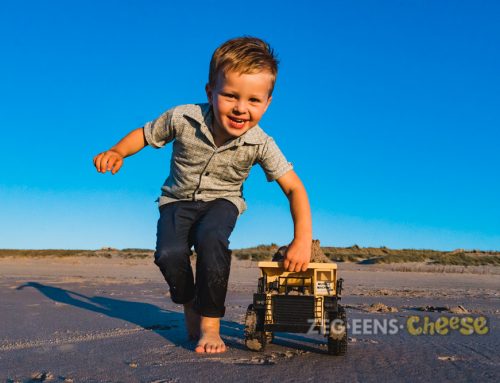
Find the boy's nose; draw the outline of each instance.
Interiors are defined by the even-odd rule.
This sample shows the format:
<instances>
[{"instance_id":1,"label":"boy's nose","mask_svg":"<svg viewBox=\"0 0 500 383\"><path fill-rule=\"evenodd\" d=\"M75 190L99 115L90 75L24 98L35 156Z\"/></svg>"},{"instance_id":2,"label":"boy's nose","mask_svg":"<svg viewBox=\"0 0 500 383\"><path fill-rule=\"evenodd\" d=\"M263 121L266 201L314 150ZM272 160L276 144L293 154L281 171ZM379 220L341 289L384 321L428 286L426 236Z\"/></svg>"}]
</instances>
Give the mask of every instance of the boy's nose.
<instances>
[{"instance_id":1,"label":"boy's nose","mask_svg":"<svg viewBox=\"0 0 500 383\"><path fill-rule=\"evenodd\" d=\"M242 101L239 101L235 104L233 112L239 114L244 114L247 110L247 108L246 103Z\"/></svg>"}]
</instances>

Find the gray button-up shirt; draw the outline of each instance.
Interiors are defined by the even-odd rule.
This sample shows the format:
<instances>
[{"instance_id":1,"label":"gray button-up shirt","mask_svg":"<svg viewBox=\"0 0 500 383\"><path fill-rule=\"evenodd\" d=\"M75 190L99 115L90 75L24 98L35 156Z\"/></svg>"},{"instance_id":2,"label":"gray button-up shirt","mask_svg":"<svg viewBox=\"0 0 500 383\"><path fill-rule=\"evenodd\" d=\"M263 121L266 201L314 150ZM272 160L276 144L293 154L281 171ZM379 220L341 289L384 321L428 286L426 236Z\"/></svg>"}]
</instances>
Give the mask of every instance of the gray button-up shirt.
<instances>
[{"instance_id":1,"label":"gray button-up shirt","mask_svg":"<svg viewBox=\"0 0 500 383\"><path fill-rule=\"evenodd\" d=\"M147 144L158 149L173 140L172 157L170 163L170 173L162 188L162 193L159 199L159 206L180 200L209 201L218 198L224 198L235 204L240 214L247 208L243 196L243 183L248 176L252 166L258 163L264 171L269 182L277 179L293 168L292 164L288 162L272 138L257 125L238 138L231 140L219 148L215 144L209 126L211 126L213 115L209 104L190 104L176 107L169 110L156 119L145 124L144 131Z\"/></svg>"}]
</instances>

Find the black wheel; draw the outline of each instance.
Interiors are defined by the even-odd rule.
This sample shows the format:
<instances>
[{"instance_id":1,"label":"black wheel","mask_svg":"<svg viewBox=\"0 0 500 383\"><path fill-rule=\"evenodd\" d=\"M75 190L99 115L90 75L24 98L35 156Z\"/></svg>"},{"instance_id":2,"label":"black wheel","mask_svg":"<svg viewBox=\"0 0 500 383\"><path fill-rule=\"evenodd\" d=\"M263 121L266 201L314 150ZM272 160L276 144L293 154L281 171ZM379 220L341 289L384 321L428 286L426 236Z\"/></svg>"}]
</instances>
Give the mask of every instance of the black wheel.
<instances>
[{"instance_id":1,"label":"black wheel","mask_svg":"<svg viewBox=\"0 0 500 383\"><path fill-rule=\"evenodd\" d=\"M265 332L266 343L268 344L273 342L274 340L274 333L272 332Z\"/></svg>"},{"instance_id":2,"label":"black wheel","mask_svg":"<svg viewBox=\"0 0 500 383\"><path fill-rule=\"evenodd\" d=\"M250 304L247 310L245 320L245 345L249 350L256 351L263 351L267 342L267 334L271 334L256 330L258 321L259 319L257 310L254 309L253 304Z\"/></svg>"},{"instance_id":3,"label":"black wheel","mask_svg":"<svg viewBox=\"0 0 500 383\"><path fill-rule=\"evenodd\" d=\"M345 310L342 306L338 305L338 312L331 313L330 318L329 329L327 337L328 343L328 353L331 355L345 355L347 351L348 336L347 331L347 318Z\"/></svg>"}]
</instances>

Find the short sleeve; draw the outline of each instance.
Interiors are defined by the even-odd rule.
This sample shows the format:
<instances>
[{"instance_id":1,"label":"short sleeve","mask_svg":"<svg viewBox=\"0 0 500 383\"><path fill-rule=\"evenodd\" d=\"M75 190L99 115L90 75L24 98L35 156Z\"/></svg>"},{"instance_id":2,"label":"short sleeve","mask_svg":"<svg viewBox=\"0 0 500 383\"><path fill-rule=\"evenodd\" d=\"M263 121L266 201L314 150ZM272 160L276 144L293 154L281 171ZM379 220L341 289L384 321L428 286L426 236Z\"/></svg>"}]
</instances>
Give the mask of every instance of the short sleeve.
<instances>
[{"instance_id":1,"label":"short sleeve","mask_svg":"<svg viewBox=\"0 0 500 383\"><path fill-rule=\"evenodd\" d=\"M285 157L275 142L273 138L268 137L266 141L259 151L257 161L262 168L266 175L267 180L270 182L276 180L289 171L293 169L293 167L291 163L287 161Z\"/></svg>"},{"instance_id":2,"label":"short sleeve","mask_svg":"<svg viewBox=\"0 0 500 383\"><path fill-rule=\"evenodd\" d=\"M175 108L173 108L162 114L161 116L154 120L146 123L144 126L144 133L146 141L150 146L157 148L161 148L166 144L172 141L175 137L175 126L173 117Z\"/></svg>"}]
</instances>

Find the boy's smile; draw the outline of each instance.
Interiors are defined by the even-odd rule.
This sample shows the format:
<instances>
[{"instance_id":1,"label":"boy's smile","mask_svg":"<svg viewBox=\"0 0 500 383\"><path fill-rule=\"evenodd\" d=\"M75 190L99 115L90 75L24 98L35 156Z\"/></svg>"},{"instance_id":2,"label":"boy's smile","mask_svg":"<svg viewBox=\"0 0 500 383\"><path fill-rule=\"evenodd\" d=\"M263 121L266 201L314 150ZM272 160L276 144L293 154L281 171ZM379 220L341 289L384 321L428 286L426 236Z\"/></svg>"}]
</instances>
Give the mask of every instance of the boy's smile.
<instances>
[{"instance_id":1,"label":"boy's smile","mask_svg":"<svg viewBox=\"0 0 500 383\"><path fill-rule=\"evenodd\" d=\"M216 145L220 146L231 139L242 135L258 123L267 109L270 103L272 98L270 94L273 82L273 77L271 73L266 71L250 74L241 74L233 71L229 71L225 74L221 73L217 76L215 87L207 84L206 89L208 100L213 109L214 117L214 121L212 131Z\"/></svg>"}]
</instances>

